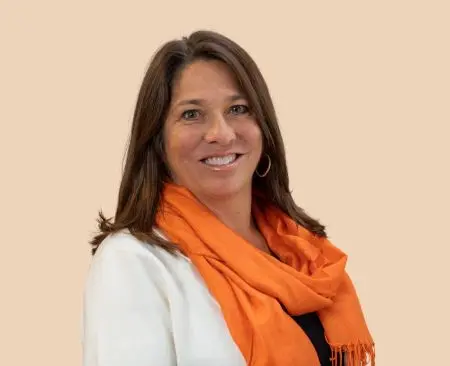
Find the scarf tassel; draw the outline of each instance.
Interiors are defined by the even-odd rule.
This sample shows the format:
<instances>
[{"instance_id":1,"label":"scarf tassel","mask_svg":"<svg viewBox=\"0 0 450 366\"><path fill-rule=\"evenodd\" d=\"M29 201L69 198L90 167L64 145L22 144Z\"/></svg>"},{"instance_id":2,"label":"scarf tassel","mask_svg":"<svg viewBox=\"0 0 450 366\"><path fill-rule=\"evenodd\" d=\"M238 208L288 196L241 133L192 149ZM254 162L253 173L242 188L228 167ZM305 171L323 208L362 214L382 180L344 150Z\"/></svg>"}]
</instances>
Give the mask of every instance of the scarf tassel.
<instances>
[{"instance_id":1,"label":"scarf tassel","mask_svg":"<svg viewBox=\"0 0 450 366\"><path fill-rule=\"evenodd\" d=\"M374 344L362 343L356 343L358 344L342 345L330 345L332 353L331 360L332 366L363 366L368 365L375 366L375 349Z\"/></svg>"}]
</instances>

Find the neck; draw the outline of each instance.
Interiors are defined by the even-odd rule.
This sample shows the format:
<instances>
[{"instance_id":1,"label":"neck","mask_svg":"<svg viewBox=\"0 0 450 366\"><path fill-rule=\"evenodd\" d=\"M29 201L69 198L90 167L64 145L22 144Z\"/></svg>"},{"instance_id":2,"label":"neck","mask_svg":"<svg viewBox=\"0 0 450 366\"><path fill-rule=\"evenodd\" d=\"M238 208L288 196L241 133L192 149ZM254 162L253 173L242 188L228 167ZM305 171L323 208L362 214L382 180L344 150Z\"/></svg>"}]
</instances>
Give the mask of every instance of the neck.
<instances>
[{"instance_id":1,"label":"neck","mask_svg":"<svg viewBox=\"0 0 450 366\"><path fill-rule=\"evenodd\" d=\"M200 201L205 205L227 226L234 231L242 235L250 232L254 226L252 221L251 208L251 192L243 192L229 197L199 197Z\"/></svg>"},{"instance_id":2,"label":"neck","mask_svg":"<svg viewBox=\"0 0 450 366\"><path fill-rule=\"evenodd\" d=\"M268 251L267 244L254 223L252 215L252 198L251 187L248 191L244 191L230 197L198 197L199 200L206 206L217 216L219 220L236 233L245 239L250 243L261 250Z\"/></svg>"}]
</instances>

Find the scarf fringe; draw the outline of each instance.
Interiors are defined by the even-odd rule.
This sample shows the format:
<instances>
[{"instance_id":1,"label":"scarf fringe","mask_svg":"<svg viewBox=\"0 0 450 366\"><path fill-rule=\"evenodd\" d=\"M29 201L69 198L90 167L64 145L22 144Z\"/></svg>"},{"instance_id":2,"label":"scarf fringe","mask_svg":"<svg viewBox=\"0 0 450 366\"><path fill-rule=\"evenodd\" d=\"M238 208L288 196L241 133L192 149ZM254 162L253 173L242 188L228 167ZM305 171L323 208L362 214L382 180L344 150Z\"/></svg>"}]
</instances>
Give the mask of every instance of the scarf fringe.
<instances>
[{"instance_id":1,"label":"scarf fringe","mask_svg":"<svg viewBox=\"0 0 450 366\"><path fill-rule=\"evenodd\" d=\"M374 344L362 343L356 343L358 344L342 345L330 345L332 353L331 360L332 366L364 366L366 365L375 366L375 348Z\"/></svg>"}]
</instances>

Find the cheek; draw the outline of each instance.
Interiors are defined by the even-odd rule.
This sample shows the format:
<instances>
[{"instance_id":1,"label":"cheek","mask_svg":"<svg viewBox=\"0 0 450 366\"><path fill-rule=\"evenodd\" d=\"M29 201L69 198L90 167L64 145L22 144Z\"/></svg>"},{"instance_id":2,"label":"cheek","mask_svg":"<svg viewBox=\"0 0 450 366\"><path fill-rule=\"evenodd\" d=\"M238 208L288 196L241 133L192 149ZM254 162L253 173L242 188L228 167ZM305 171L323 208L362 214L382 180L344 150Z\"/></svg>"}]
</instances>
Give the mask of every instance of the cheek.
<instances>
[{"instance_id":1,"label":"cheek","mask_svg":"<svg viewBox=\"0 0 450 366\"><path fill-rule=\"evenodd\" d=\"M181 128L172 127L165 129L165 147L167 159L171 169L175 168L184 162L189 160L192 155L195 148L195 136L189 130Z\"/></svg>"},{"instance_id":2,"label":"cheek","mask_svg":"<svg viewBox=\"0 0 450 366\"><path fill-rule=\"evenodd\" d=\"M247 137L246 138L247 142L251 145L253 149L260 151L262 151L263 139L262 132L257 122L253 122L245 125L245 131L243 131L243 135Z\"/></svg>"}]
</instances>

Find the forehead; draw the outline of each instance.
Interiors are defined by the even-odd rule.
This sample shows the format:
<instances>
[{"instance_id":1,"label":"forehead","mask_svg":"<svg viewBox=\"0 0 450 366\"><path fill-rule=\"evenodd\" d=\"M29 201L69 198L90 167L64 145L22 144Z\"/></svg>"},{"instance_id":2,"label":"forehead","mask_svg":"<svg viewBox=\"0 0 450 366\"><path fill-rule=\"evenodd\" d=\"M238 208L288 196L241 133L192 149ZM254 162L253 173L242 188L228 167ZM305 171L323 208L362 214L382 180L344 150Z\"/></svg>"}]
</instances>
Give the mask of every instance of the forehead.
<instances>
[{"instance_id":1,"label":"forehead","mask_svg":"<svg viewBox=\"0 0 450 366\"><path fill-rule=\"evenodd\" d=\"M222 95L226 96L240 92L236 77L226 64L220 61L212 60L198 60L189 65L183 70L178 78L175 82L172 96L175 101L181 98L191 97L194 98L203 98L208 99L214 96Z\"/></svg>"}]
</instances>

